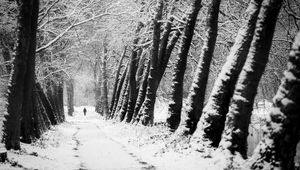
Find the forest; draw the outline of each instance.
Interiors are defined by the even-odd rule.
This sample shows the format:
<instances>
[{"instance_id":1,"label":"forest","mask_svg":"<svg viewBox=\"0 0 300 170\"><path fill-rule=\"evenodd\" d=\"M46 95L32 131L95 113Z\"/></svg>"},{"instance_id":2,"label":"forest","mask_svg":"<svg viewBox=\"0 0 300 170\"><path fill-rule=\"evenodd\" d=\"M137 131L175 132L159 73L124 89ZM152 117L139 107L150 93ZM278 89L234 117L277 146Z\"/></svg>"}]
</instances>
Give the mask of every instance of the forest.
<instances>
[{"instance_id":1,"label":"forest","mask_svg":"<svg viewBox=\"0 0 300 170\"><path fill-rule=\"evenodd\" d=\"M158 153L175 152L179 154L186 153L179 159L189 159L194 153L202 160L221 158L224 162L216 169L296 169L300 168L300 98L300 0L294 0L0 0L0 166L33 169L12 160L16 153L25 154L24 148L35 145L49 134L61 127L78 127L72 138L77 144L77 150L83 142L75 135L83 133L80 123L86 123L84 127L89 127L88 121L104 132L108 126L107 136L117 133L128 137L146 129L150 132L141 136L143 146L149 143L164 144ZM98 113L91 117L78 117L83 107L88 109L87 116ZM140 139L135 135L126 141L125 147ZM157 164L143 169L164 169ZM110 140L118 147L118 139ZM81 166L77 169L94 169ZM117 169L125 168L120 165Z\"/></svg>"}]
</instances>

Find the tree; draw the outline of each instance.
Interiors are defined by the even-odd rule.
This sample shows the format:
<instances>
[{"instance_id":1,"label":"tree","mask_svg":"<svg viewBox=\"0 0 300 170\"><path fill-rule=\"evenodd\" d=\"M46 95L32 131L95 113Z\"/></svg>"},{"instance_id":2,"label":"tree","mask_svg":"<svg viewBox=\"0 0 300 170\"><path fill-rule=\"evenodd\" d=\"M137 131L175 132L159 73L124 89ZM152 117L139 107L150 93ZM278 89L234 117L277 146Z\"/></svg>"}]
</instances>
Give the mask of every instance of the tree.
<instances>
[{"instance_id":1,"label":"tree","mask_svg":"<svg viewBox=\"0 0 300 170\"><path fill-rule=\"evenodd\" d=\"M111 114L111 118L115 117L116 113L115 115L116 111L118 111L118 107L117 109L119 103L122 98L122 88L126 83L126 77L128 70L128 63L127 65L123 72L119 82L117 85L117 89L114 101L112 108Z\"/></svg>"},{"instance_id":2,"label":"tree","mask_svg":"<svg viewBox=\"0 0 300 170\"><path fill-rule=\"evenodd\" d=\"M163 0L159 0L157 3L156 10L156 14L154 19L153 20L153 40L151 50L151 57L150 62L151 64L148 78L148 82L146 95L145 100L139 112L141 112L140 115L142 115L141 119L141 123L144 125L148 125L153 123L153 119L154 107L156 95L155 91L156 91L155 87L157 87L156 82L157 84L156 78L157 80L157 66L159 51L160 35L160 31L161 23L157 21L161 20L162 16L163 7L164 5Z\"/></svg>"},{"instance_id":3,"label":"tree","mask_svg":"<svg viewBox=\"0 0 300 170\"><path fill-rule=\"evenodd\" d=\"M249 5L245 16L245 20L242 26L239 30L234 43L227 58L226 62L223 67L215 82L214 86L207 103L203 110L202 116L199 122L196 130L192 138L198 138L208 143L212 146L217 147L219 144L224 127L226 115L228 111L229 106L231 97L232 97L236 82L244 64L246 60L255 29L255 25L261 4L263 0L252 0Z\"/></svg>"},{"instance_id":4,"label":"tree","mask_svg":"<svg viewBox=\"0 0 300 170\"><path fill-rule=\"evenodd\" d=\"M133 41L133 48L131 52L130 62L129 67L129 89L128 94L129 92L128 98L129 96L128 102L128 106L126 106L126 110L122 110L121 114L123 115L120 117L126 117L125 121L128 123L130 122L133 114L136 101L137 97L137 91L136 76L138 60L139 59L138 52L139 48L135 47L137 44L139 40L138 34L142 28L143 26L142 22L139 22L136 29L136 36ZM122 118L121 122L123 120Z\"/></svg>"},{"instance_id":5,"label":"tree","mask_svg":"<svg viewBox=\"0 0 300 170\"><path fill-rule=\"evenodd\" d=\"M206 34L203 46L201 52L200 61L199 61L191 89L188 98L188 104L186 112L187 118L185 121L185 130L187 134L192 134L196 130L197 124L201 115L203 107L206 89L207 82L210 69L211 61L213 57L214 50L217 37L218 27L218 23L219 9L221 0L214 0L210 4L207 16L207 23ZM175 131L179 125L181 115L179 111L172 112L172 109L169 117L166 122L169 122L169 126L171 131Z\"/></svg>"},{"instance_id":6,"label":"tree","mask_svg":"<svg viewBox=\"0 0 300 170\"><path fill-rule=\"evenodd\" d=\"M36 96L35 91L35 60L36 40L37 26L39 11L39 1L37 2L33 2L32 8L31 21L31 30L30 35L31 39L30 41L28 57L26 63L26 69L24 82L23 87L24 85L24 94L23 92L24 97L22 105L22 109L21 114L22 118L21 125L21 133L22 141L27 143L31 143L32 139L35 137L34 132L35 131L39 129L35 130L32 124L37 120L32 119L32 118L37 116L34 114L38 114L34 109L36 106L35 100Z\"/></svg>"},{"instance_id":7,"label":"tree","mask_svg":"<svg viewBox=\"0 0 300 170\"><path fill-rule=\"evenodd\" d=\"M228 114L227 113L226 119L225 126L219 148L224 149L228 149L232 154L237 152L243 156L244 158L247 157L247 139L251 113L253 108L254 98L256 94L259 81L263 73L268 60L268 57L272 42L275 27L277 18L281 7L282 1L270 0L264 0L261 8L259 13L254 35L248 55L246 62L239 76L234 92Z\"/></svg>"},{"instance_id":8,"label":"tree","mask_svg":"<svg viewBox=\"0 0 300 170\"><path fill-rule=\"evenodd\" d=\"M102 83L101 87L102 93L101 91L102 98L101 96L102 103L103 113L106 118L108 118L109 112L108 99L108 95L107 74L107 68L106 64L107 60L107 45L104 41L103 44L103 55L101 64L102 66Z\"/></svg>"},{"instance_id":9,"label":"tree","mask_svg":"<svg viewBox=\"0 0 300 170\"><path fill-rule=\"evenodd\" d=\"M168 109L169 115L173 115L172 116L171 119L173 119L172 117L176 117L176 121L174 127L170 127L175 130L178 123L177 123L181 113L182 104L182 100L183 94L182 96L183 86L183 79L186 67L187 62L187 58L194 32L194 29L196 22L197 17L200 10L202 6L201 4L202 0L193 0L191 6L191 8L187 15L187 19L185 25L184 31L180 47L180 49L175 65L174 72L172 80L171 93L171 100L169 104L169 108ZM173 120L168 119L170 120L168 121L173 121Z\"/></svg>"},{"instance_id":10,"label":"tree","mask_svg":"<svg viewBox=\"0 0 300 170\"><path fill-rule=\"evenodd\" d=\"M289 56L288 67L284 74L281 84L273 100L273 107L270 113L268 120L266 124L266 130L263 139L258 146L250 161L251 169L263 169L267 168L280 169L295 169L294 158L296 154L296 147L299 141L300 136L299 135L300 128L299 124L300 118L299 113L299 109L300 99L298 94L300 89L300 78L299 74L300 70L300 32L296 37Z\"/></svg>"},{"instance_id":11,"label":"tree","mask_svg":"<svg viewBox=\"0 0 300 170\"><path fill-rule=\"evenodd\" d=\"M28 91L24 88L27 69L28 59L34 62L35 53L32 54L31 52L35 47L36 31L35 31L37 23L37 14L36 9L38 12L39 0L21 0L17 1L18 5L19 12L18 16L17 37L18 37L15 58L14 58L12 71L7 99L8 102L7 107L7 114L5 115L4 128L4 139L5 145L7 149L20 149L20 129L21 119L22 105L24 101L24 90ZM32 88L28 90L32 92ZM29 79L31 84L32 79ZM32 101L31 98L28 102ZM28 95L25 97L29 97L29 94Z\"/></svg>"},{"instance_id":12,"label":"tree","mask_svg":"<svg viewBox=\"0 0 300 170\"><path fill-rule=\"evenodd\" d=\"M72 116L74 111L74 80L73 78L69 78L71 79L67 80L66 84L67 98L68 114L70 116Z\"/></svg>"},{"instance_id":13,"label":"tree","mask_svg":"<svg viewBox=\"0 0 300 170\"><path fill-rule=\"evenodd\" d=\"M119 80L120 73L122 66L124 57L125 57L127 46L125 46L123 52L123 53L119 62L118 67L117 69L115 78L113 91L111 100L110 105L109 113L110 115L113 114L114 104L115 106L115 101L119 96L118 90L118 86L121 82L120 78Z\"/></svg>"}]
</instances>

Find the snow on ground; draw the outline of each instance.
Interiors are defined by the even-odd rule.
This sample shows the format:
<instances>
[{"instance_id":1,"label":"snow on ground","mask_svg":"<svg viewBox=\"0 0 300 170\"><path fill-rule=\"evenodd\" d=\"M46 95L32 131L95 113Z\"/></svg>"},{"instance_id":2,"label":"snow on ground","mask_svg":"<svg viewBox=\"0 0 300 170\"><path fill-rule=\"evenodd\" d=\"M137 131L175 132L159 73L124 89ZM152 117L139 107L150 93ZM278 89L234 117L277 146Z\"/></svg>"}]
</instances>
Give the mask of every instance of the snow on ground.
<instances>
[{"instance_id":1,"label":"snow on ground","mask_svg":"<svg viewBox=\"0 0 300 170\"><path fill-rule=\"evenodd\" d=\"M93 107L86 107L88 111L86 117L82 114L83 107L76 107L73 117L66 116L66 122L54 127L43 135L44 136L33 144L21 144L22 151L8 151L8 157L9 161L4 164L0 164L0 169L53 169L57 170L74 169L101 169L105 170L114 169L176 169L221 169L224 165L224 158L213 155L214 159L209 155L204 158L202 153L191 150L187 142L172 142L176 138L169 134L163 125L159 125L151 127L147 127L116 122L112 120L104 120L95 112Z\"/></svg>"}]
</instances>

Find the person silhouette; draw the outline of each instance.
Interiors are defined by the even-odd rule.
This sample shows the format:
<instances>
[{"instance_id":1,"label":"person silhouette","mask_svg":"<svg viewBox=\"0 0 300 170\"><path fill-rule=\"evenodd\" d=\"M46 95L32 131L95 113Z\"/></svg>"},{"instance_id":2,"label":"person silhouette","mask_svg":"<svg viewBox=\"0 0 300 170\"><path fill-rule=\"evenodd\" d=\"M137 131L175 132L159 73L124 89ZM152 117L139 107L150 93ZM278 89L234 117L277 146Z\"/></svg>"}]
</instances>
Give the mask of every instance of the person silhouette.
<instances>
[{"instance_id":1,"label":"person silhouette","mask_svg":"<svg viewBox=\"0 0 300 170\"><path fill-rule=\"evenodd\" d=\"M83 109L84 116L86 116L86 112L87 112L86 108Z\"/></svg>"}]
</instances>

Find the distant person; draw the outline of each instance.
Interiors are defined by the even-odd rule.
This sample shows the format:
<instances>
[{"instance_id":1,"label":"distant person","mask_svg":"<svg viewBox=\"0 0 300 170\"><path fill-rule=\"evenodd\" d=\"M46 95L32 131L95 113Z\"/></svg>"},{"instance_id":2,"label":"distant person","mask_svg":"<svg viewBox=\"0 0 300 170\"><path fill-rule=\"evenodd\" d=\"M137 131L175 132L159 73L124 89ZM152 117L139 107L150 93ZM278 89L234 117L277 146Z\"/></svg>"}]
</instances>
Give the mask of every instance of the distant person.
<instances>
[{"instance_id":1,"label":"distant person","mask_svg":"<svg viewBox=\"0 0 300 170\"><path fill-rule=\"evenodd\" d=\"M84 116L86 116L86 112L87 112L86 108L83 109Z\"/></svg>"}]
</instances>

